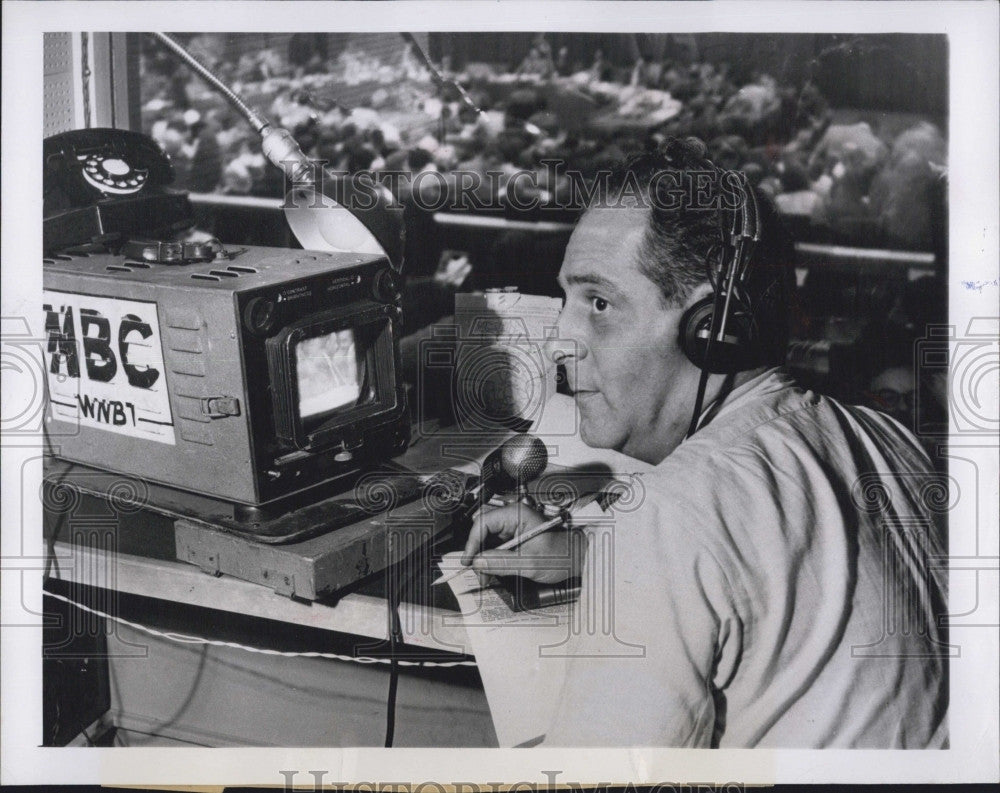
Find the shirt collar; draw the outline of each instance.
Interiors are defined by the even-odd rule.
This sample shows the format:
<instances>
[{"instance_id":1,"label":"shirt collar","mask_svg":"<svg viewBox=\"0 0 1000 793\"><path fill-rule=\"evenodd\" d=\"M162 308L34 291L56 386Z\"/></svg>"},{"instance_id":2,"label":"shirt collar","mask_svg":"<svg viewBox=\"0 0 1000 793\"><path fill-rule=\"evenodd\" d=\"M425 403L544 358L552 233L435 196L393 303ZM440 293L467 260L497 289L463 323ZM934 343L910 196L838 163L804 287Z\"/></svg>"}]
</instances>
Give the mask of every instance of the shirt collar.
<instances>
[{"instance_id":1,"label":"shirt collar","mask_svg":"<svg viewBox=\"0 0 1000 793\"><path fill-rule=\"evenodd\" d=\"M745 410L749 405L758 401L764 397L794 386L796 381L781 367L773 367L762 372L737 386L719 399L715 400L704 409L699 419L699 428L692 439L710 428L718 429L723 426L731 426L738 417L745 418L745 423L754 423L753 412ZM736 423L743 424L744 420Z\"/></svg>"}]
</instances>

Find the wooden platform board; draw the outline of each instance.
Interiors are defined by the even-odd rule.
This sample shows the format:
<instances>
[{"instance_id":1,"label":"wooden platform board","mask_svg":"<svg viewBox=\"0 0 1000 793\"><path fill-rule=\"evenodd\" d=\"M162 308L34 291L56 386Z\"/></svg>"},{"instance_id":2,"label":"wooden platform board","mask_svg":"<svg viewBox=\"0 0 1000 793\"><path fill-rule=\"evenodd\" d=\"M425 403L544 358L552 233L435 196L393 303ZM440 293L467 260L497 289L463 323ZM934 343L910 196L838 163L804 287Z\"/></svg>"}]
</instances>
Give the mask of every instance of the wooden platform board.
<instances>
[{"instance_id":1,"label":"wooden platform board","mask_svg":"<svg viewBox=\"0 0 1000 793\"><path fill-rule=\"evenodd\" d=\"M199 522L183 519L175 520L174 529L177 559L197 565L211 574L226 574L271 588L278 593L299 599L316 600L340 591L387 568L401 559L412 558L412 564L429 567L430 544L451 527L443 514L433 512L419 500L384 513L306 540L278 545L264 544L242 536L210 528Z\"/></svg>"}]
</instances>

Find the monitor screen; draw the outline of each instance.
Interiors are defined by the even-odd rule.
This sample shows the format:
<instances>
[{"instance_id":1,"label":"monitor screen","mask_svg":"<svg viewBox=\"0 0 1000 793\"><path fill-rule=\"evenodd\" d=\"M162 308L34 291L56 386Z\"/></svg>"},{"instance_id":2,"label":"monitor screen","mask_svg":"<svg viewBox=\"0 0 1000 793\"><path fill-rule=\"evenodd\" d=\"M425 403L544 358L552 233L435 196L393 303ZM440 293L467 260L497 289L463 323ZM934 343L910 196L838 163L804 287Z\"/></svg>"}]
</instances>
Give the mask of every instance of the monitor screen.
<instances>
[{"instance_id":1,"label":"monitor screen","mask_svg":"<svg viewBox=\"0 0 1000 793\"><path fill-rule=\"evenodd\" d=\"M346 436L363 432L369 420L394 409L400 401L394 372L396 364L392 322L382 306L359 302L360 309L353 311L340 309L307 315L266 340L276 432L280 440L302 450L317 450L331 443L341 445Z\"/></svg>"},{"instance_id":2,"label":"monitor screen","mask_svg":"<svg viewBox=\"0 0 1000 793\"><path fill-rule=\"evenodd\" d=\"M354 329L349 328L303 339L295 347L295 354L299 402L299 415L304 420L357 404L365 384L365 352L357 342Z\"/></svg>"}]
</instances>

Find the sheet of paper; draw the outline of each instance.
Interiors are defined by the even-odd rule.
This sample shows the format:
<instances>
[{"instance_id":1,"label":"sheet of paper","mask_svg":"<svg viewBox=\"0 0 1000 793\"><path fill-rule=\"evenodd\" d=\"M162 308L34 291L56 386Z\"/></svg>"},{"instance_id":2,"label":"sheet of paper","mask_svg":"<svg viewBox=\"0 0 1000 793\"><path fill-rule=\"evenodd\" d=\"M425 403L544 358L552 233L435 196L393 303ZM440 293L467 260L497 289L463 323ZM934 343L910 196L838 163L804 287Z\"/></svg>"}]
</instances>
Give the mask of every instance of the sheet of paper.
<instances>
[{"instance_id":1,"label":"sheet of paper","mask_svg":"<svg viewBox=\"0 0 1000 793\"><path fill-rule=\"evenodd\" d=\"M481 426L515 417L534 422L544 409L546 401L556 394L556 367L546 351L546 342L554 333L562 303L561 299L511 292L492 291L485 293L456 293L455 298L455 316L461 341L457 348L456 377L458 415Z\"/></svg>"},{"instance_id":2,"label":"sheet of paper","mask_svg":"<svg viewBox=\"0 0 1000 793\"><path fill-rule=\"evenodd\" d=\"M494 587L481 588L477 574L471 568L449 582L459 604L470 643L478 664L500 747L505 748L536 742L544 734L555 708L565 673L565 658L542 656L541 647L558 645L568 638L570 605L566 603L522 612L513 612ZM443 556L440 566L443 572L450 572L460 566L460 551Z\"/></svg>"}]
</instances>

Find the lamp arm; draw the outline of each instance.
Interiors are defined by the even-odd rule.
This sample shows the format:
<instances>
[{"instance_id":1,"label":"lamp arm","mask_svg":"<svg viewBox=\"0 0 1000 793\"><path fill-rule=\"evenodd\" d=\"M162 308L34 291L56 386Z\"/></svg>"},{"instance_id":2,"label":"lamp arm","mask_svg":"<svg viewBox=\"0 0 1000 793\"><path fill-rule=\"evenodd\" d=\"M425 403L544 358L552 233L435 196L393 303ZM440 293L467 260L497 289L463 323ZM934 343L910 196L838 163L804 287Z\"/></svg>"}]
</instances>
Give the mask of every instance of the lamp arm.
<instances>
[{"instance_id":1,"label":"lamp arm","mask_svg":"<svg viewBox=\"0 0 1000 793\"><path fill-rule=\"evenodd\" d=\"M315 171L312 161L304 154L292 135L285 129L270 122L266 117L250 106L233 90L229 87L208 67L202 63L179 42L167 33L153 32L151 36L204 80L224 98L248 121L251 126L262 138L262 152L276 166L284 170L293 165L293 170L285 173L294 174L295 179L300 182Z\"/></svg>"}]
</instances>

